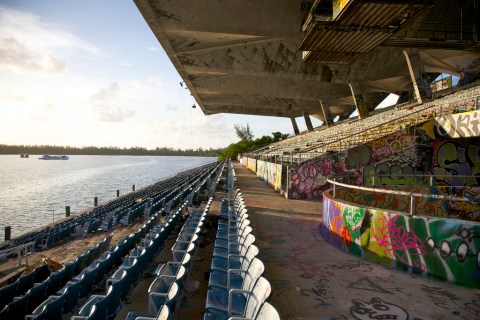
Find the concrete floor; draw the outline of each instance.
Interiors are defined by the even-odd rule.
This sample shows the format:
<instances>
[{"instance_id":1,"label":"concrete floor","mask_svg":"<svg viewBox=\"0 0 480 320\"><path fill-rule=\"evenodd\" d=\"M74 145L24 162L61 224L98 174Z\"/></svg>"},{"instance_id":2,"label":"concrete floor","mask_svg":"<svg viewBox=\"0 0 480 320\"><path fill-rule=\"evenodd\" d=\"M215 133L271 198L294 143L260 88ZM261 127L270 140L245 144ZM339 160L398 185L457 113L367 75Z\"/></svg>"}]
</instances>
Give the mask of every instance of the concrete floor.
<instances>
[{"instance_id":1,"label":"concrete floor","mask_svg":"<svg viewBox=\"0 0 480 320\"><path fill-rule=\"evenodd\" d=\"M320 234L320 227L322 216L322 202L317 202L285 199L246 168L237 163L234 165L237 178L235 188L241 188L252 223L257 245L260 250L259 258L264 262L266 269L264 276L269 280L272 286L271 303L279 312L282 320L319 319L396 319L400 320L411 319L480 319L480 290L462 287L454 284L432 280L368 262L338 250L325 241Z\"/></svg>"}]
</instances>

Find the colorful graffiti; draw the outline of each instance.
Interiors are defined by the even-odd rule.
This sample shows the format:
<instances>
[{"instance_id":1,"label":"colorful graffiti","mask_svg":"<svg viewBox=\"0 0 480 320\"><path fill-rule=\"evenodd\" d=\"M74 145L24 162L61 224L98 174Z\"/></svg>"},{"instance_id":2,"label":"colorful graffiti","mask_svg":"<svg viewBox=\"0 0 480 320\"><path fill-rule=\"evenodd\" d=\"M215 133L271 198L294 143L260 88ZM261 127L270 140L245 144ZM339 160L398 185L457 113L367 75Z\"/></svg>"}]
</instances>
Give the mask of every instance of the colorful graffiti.
<instances>
[{"instance_id":1,"label":"colorful graffiti","mask_svg":"<svg viewBox=\"0 0 480 320\"><path fill-rule=\"evenodd\" d=\"M285 190L286 185L285 184L285 179L286 177L284 173L285 171L285 166L278 164L260 160L257 160L257 169L256 173L258 177L259 177L268 184L273 187L276 191Z\"/></svg>"},{"instance_id":2,"label":"colorful graffiti","mask_svg":"<svg viewBox=\"0 0 480 320\"><path fill-rule=\"evenodd\" d=\"M321 159L317 159L306 162L297 167L289 167L288 177L289 185L289 192L288 197L294 199L322 199L324 191L330 187L326 179L335 175L349 175L357 179L349 182L360 186L363 182L362 173L365 166L373 164L384 164L387 166L407 166L414 168L417 162L414 139L407 131L403 130L389 136L378 139L366 144L358 146L341 153ZM393 167L394 172L396 167Z\"/></svg>"},{"instance_id":3,"label":"colorful graffiti","mask_svg":"<svg viewBox=\"0 0 480 320\"><path fill-rule=\"evenodd\" d=\"M325 239L342 250L362 257L367 260L436 278L450 281L466 286L480 288L480 225L477 223L458 220L446 220L441 218L418 216L409 216L382 209L371 209L332 198L328 191L324 196L324 217L322 223L322 233Z\"/></svg>"},{"instance_id":4,"label":"colorful graffiti","mask_svg":"<svg viewBox=\"0 0 480 320\"><path fill-rule=\"evenodd\" d=\"M245 166L250 170L255 173L257 172L257 160L252 158L245 158L247 157L243 158L246 159L246 162Z\"/></svg>"},{"instance_id":5,"label":"colorful graffiti","mask_svg":"<svg viewBox=\"0 0 480 320\"><path fill-rule=\"evenodd\" d=\"M473 111L457 114L446 115L436 118L437 123L439 124L449 137L453 138L468 137L476 137L480 136L480 111L476 110L478 111Z\"/></svg>"}]
</instances>

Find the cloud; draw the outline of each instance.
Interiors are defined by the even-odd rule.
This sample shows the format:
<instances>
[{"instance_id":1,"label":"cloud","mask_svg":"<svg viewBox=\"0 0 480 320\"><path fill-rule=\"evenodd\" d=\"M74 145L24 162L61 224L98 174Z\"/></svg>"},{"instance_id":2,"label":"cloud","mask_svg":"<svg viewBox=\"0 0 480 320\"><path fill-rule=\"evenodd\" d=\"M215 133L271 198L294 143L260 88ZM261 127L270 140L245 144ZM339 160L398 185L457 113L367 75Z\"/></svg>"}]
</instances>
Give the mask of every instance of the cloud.
<instances>
[{"instance_id":1,"label":"cloud","mask_svg":"<svg viewBox=\"0 0 480 320\"><path fill-rule=\"evenodd\" d=\"M157 76L148 76L147 80L143 81L140 81L136 80L132 81L132 85L135 90L139 90L145 92L151 91L152 90L156 90L160 89L164 87L164 82L161 77Z\"/></svg>"},{"instance_id":2,"label":"cloud","mask_svg":"<svg viewBox=\"0 0 480 320\"><path fill-rule=\"evenodd\" d=\"M90 97L94 112L99 120L105 122L121 122L128 118L135 116L135 111L132 109L124 107L113 107L109 105L112 101L117 97L120 90L120 86L116 83L113 83L105 88L100 89Z\"/></svg>"},{"instance_id":3,"label":"cloud","mask_svg":"<svg viewBox=\"0 0 480 320\"><path fill-rule=\"evenodd\" d=\"M64 62L50 54L43 55L43 61L39 61L34 58L31 52L15 38L0 38L0 67L18 72L33 73L60 73L64 71L66 67Z\"/></svg>"},{"instance_id":4,"label":"cloud","mask_svg":"<svg viewBox=\"0 0 480 320\"><path fill-rule=\"evenodd\" d=\"M160 51L160 48L151 46L147 48L149 51L153 51L156 52Z\"/></svg>"},{"instance_id":5,"label":"cloud","mask_svg":"<svg viewBox=\"0 0 480 320\"><path fill-rule=\"evenodd\" d=\"M120 87L117 83L113 83L108 86L109 87L99 89L96 93L94 93L91 97L92 104L96 105L104 103L109 99L117 97Z\"/></svg>"},{"instance_id":6,"label":"cloud","mask_svg":"<svg viewBox=\"0 0 480 320\"><path fill-rule=\"evenodd\" d=\"M7 87L0 87L0 99L17 102L22 101L25 99L25 96L21 95L14 92L9 88Z\"/></svg>"},{"instance_id":7,"label":"cloud","mask_svg":"<svg viewBox=\"0 0 480 320\"><path fill-rule=\"evenodd\" d=\"M174 111L178 110L178 107L174 105L170 104L167 104L167 105L166 109L170 111Z\"/></svg>"},{"instance_id":8,"label":"cloud","mask_svg":"<svg viewBox=\"0 0 480 320\"><path fill-rule=\"evenodd\" d=\"M5 69L21 73L50 73L57 74L65 71L66 65L61 56L63 50L71 50L75 52L82 51L93 55L98 54L99 50L94 46L78 38L72 34L64 31L65 27L57 25L44 23L39 17L30 13L10 8L4 6L0 6L0 69Z\"/></svg>"},{"instance_id":9,"label":"cloud","mask_svg":"<svg viewBox=\"0 0 480 320\"><path fill-rule=\"evenodd\" d=\"M131 109L120 107L114 108L106 106L97 106L95 111L96 111L99 120L105 122L122 122L126 119L134 116L135 115L135 111Z\"/></svg>"},{"instance_id":10,"label":"cloud","mask_svg":"<svg viewBox=\"0 0 480 320\"><path fill-rule=\"evenodd\" d=\"M33 121L40 122L44 122L49 120L50 119L50 115L54 114L56 110L56 108L53 102L49 101L47 101L44 105L44 106L40 108L40 110L28 113L28 118Z\"/></svg>"}]
</instances>

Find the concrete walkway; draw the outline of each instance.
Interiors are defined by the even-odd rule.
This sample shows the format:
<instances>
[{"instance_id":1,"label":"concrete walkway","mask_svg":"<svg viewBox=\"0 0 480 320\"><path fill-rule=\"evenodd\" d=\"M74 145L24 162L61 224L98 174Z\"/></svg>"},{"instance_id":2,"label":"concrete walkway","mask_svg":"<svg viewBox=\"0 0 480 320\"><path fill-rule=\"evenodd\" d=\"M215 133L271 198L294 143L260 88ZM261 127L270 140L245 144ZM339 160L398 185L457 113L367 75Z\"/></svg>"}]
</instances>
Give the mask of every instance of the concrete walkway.
<instances>
[{"instance_id":1,"label":"concrete walkway","mask_svg":"<svg viewBox=\"0 0 480 320\"><path fill-rule=\"evenodd\" d=\"M338 250L325 241L320 234L322 203L318 202L285 199L246 168L235 162L237 179L235 187L241 189L252 222L257 245L260 250L259 258L263 261L266 267L265 276L273 286L270 301L280 313L283 320L317 319L395 319L399 320L440 319L480 319L480 290L467 288L448 283L428 279L371 263Z\"/></svg>"}]
</instances>

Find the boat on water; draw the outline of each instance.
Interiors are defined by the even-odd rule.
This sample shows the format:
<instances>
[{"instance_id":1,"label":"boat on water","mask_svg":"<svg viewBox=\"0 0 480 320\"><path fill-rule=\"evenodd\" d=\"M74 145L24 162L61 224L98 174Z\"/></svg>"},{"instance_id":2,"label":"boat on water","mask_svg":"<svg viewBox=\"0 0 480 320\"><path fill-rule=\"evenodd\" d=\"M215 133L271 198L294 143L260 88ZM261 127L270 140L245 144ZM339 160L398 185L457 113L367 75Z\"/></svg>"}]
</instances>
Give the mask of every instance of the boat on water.
<instances>
[{"instance_id":1,"label":"boat on water","mask_svg":"<svg viewBox=\"0 0 480 320\"><path fill-rule=\"evenodd\" d=\"M45 160L67 160L70 158L66 155L48 155L46 154L42 156L38 159Z\"/></svg>"},{"instance_id":2,"label":"boat on water","mask_svg":"<svg viewBox=\"0 0 480 320\"><path fill-rule=\"evenodd\" d=\"M24 153L20 154L20 158L29 158L29 155L27 154L22 154Z\"/></svg>"}]
</instances>

